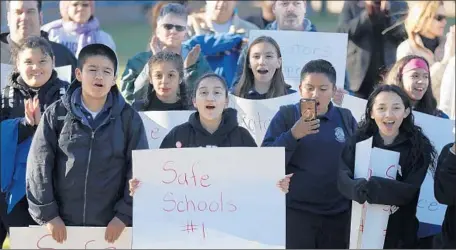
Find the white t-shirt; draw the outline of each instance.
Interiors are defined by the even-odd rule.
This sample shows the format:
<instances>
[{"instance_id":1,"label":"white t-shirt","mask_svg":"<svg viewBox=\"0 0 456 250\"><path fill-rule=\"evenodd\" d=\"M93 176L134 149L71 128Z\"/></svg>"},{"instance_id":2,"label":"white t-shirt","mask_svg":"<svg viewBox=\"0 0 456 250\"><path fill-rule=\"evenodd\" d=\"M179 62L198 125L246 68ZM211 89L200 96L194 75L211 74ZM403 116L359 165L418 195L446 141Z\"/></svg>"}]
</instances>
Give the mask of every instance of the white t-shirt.
<instances>
[{"instance_id":1,"label":"white t-shirt","mask_svg":"<svg viewBox=\"0 0 456 250\"><path fill-rule=\"evenodd\" d=\"M82 105L86 111L87 110L91 115L92 117L92 120L96 118L96 117L100 112L101 111L94 112L89 109L85 104L81 95L81 101Z\"/></svg>"}]
</instances>

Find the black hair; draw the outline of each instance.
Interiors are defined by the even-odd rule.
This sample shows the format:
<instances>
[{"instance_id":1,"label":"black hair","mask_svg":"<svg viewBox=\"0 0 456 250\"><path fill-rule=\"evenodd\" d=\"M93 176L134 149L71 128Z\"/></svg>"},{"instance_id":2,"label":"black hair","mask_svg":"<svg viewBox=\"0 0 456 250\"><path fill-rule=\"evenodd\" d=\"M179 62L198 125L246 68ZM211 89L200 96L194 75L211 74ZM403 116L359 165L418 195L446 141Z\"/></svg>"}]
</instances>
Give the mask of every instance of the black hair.
<instances>
[{"instance_id":1,"label":"black hair","mask_svg":"<svg viewBox=\"0 0 456 250\"><path fill-rule=\"evenodd\" d=\"M37 1L37 8L40 13L42 10L42 0L35 0L36 3ZM8 12L10 9L10 5L9 7L11 0L7 0L6 3L6 7Z\"/></svg>"},{"instance_id":2,"label":"black hair","mask_svg":"<svg viewBox=\"0 0 456 250\"><path fill-rule=\"evenodd\" d=\"M419 56L413 55L407 55L396 62L391 68L388 73L386 77L385 84L391 84L396 85L403 89L404 89L403 80L402 81L403 75L403 69L407 63L414 59L420 59L424 61L430 70L429 64L425 58ZM437 106L437 102L434 96L432 88L431 77L429 77L429 82L428 87L421 100L417 101L415 106L415 110L421 112L431 115L437 115L438 111Z\"/></svg>"},{"instance_id":3,"label":"black hair","mask_svg":"<svg viewBox=\"0 0 456 250\"><path fill-rule=\"evenodd\" d=\"M88 58L96 56L103 56L107 58L113 63L114 71L114 75L118 74L117 73L117 66L118 62L117 57L115 53L112 49L107 46L103 44L90 44L86 46L79 52L77 65L78 63L78 67L82 72L82 69Z\"/></svg>"},{"instance_id":4,"label":"black hair","mask_svg":"<svg viewBox=\"0 0 456 250\"><path fill-rule=\"evenodd\" d=\"M54 60L54 54L52 48L52 47L49 42L45 39L41 37L36 36L32 36L27 38L26 38L24 42L19 46L17 48L13 50L12 57L15 66L13 67L16 67L18 60L19 53L27 49L40 49L42 53L48 56L53 60Z\"/></svg>"},{"instance_id":5,"label":"black hair","mask_svg":"<svg viewBox=\"0 0 456 250\"><path fill-rule=\"evenodd\" d=\"M172 63L175 68L178 72L180 81L179 86L178 97L180 98L180 102L187 108L190 105L188 99L187 94L187 90L186 85L184 81L184 69L182 56L176 53L167 51L162 51L156 54L155 54L150 58L148 62L149 72L149 80L152 84L153 79L152 74L152 67L156 64L166 62Z\"/></svg>"},{"instance_id":6,"label":"black hair","mask_svg":"<svg viewBox=\"0 0 456 250\"><path fill-rule=\"evenodd\" d=\"M196 80L196 82L192 92L192 97L195 98L199 86L202 81L208 78L214 78L221 82L225 91L225 95L227 99L228 97L228 88L225 79L217 74L213 73L209 73L205 74Z\"/></svg>"},{"instance_id":7,"label":"black hair","mask_svg":"<svg viewBox=\"0 0 456 250\"><path fill-rule=\"evenodd\" d=\"M410 109L410 114L403 120L399 130L400 133L405 135L411 142L409 153L406 158L407 160L407 166L413 167L420 167L429 160L429 169L433 173L435 173L435 160L437 155L436 151L431 142L423 133L421 127L415 125L411 102L405 91L398 86L381 84L377 86L368 98L367 104L364 116L359 124L358 135L359 136L366 139L371 137L380 131L375 121L371 118L371 114L376 97L383 92L389 92L397 94L401 99L406 109Z\"/></svg>"},{"instance_id":8,"label":"black hair","mask_svg":"<svg viewBox=\"0 0 456 250\"><path fill-rule=\"evenodd\" d=\"M320 73L325 75L334 86L335 88L337 79L336 75L336 71L332 64L328 61L322 59L318 59L316 60L312 60L305 64L301 70L300 79L301 84L302 82L308 74L315 73Z\"/></svg>"}]
</instances>

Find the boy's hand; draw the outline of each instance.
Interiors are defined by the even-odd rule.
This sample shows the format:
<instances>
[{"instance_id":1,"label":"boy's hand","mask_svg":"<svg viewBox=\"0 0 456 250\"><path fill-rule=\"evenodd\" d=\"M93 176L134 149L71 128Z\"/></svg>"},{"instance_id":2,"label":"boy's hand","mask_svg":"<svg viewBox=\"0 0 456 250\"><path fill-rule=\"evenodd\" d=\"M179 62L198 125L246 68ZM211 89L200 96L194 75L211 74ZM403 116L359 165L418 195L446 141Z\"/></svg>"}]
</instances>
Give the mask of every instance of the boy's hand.
<instances>
[{"instance_id":1,"label":"boy's hand","mask_svg":"<svg viewBox=\"0 0 456 250\"><path fill-rule=\"evenodd\" d=\"M105 234L105 239L107 242L112 244L113 243L119 238L125 228L126 225L119 219L116 217L114 217L107 226Z\"/></svg>"},{"instance_id":2,"label":"boy's hand","mask_svg":"<svg viewBox=\"0 0 456 250\"><path fill-rule=\"evenodd\" d=\"M39 100L37 96L35 96L35 98L33 100L33 112L35 125L38 125L40 121L41 117L41 112L39 102Z\"/></svg>"},{"instance_id":3,"label":"boy's hand","mask_svg":"<svg viewBox=\"0 0 456 250\"><path fill-rule=\"evenodd\" d=\"M47 230L48 228L49 233L51 233L54 240L59 243L61 244L65 241L67 240L67 235L66 228L64 223L60 217L56 217L50 221L46 224Z\"/></svg>"},{"instance_id":4,"label":"boy's hand","mask_svg":"<svg viewBox=\"0 0 456 250\"><path fill-rule=\"evenodd\" d=\"M319 129L320 124L320 120L316 119L317 120L306 121L304 117L302 116L294 125L291 130L292 136L297 140L298 140L306 136L311 134L315 134L319 132L318 127Z\"/></svg>"}]
</instances>

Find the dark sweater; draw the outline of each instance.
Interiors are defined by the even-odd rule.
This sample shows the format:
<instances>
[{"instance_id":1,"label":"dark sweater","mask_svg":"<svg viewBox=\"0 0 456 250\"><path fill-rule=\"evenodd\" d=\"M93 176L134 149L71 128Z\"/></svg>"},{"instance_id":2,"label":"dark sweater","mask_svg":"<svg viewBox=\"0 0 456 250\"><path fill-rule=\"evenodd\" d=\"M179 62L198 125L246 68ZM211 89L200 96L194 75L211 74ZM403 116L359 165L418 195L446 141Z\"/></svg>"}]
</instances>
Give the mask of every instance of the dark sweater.
<instances>
[{"instance_id":1,"label":"dark sweater","mask_svg":"<svg viewBox=\"0 0 456 250\"><path fill-rule=\"evenodd\" d=\"M448 205L442 227L442 248L456 249L456 155L449 150L453 143L450 143L444 147L440 155L435 176L434 189L436 200L443 204Z\"/></svg>"}]
</instances>

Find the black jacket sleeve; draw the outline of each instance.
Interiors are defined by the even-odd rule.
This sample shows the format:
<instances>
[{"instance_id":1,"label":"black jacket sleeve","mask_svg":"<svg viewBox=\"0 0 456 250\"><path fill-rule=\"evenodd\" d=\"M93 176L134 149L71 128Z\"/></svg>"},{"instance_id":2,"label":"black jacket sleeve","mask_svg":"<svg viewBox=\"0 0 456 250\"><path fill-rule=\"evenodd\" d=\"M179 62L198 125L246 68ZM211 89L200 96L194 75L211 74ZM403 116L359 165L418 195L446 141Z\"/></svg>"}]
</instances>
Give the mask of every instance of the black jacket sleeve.
<instances>
[{"instance_id":1,"label":"black jacket sleeve","mask_svg":"<svg viewBox=\"0 0 456 250\"><path fill-rule=\"evenodd\" d=\"M131 117L131 124L130 128L128 132L127 151L127 173L123 195L120 199L116 204L114 209L116 213L115 216L121 220L124 224L128 226L132 225L132 198L129 194L129 181L132 177L132 151L137 150L148 149L148 143L146 134L144 126L141 118L137 112L132 110L129 110L133 113Z\"/></svg>"},{"instance_id":2,"label":"black jacket sleeve","mask_svg":"<svg viewBox=\"0 0 456 250\"><path fill-rule=\"evenodd\" d=\"M435 197L437 201L443 204L455 206L456 202L456 155L450 151L451 143L443 149L439 157L438 163L435 175L434 185L434 189Z\"/></svg>"},{"instance_id":3,"label":"black jacket sleeve","mask_svg":"<svg viewBox=\"0 0 456 250\"><path fill-rule=\"evenodd\" d=\"M355 154L356 146L356 138L352 137L348 143L347 143L342 152L339 168L338 179L338 183L337 181L338 188L342 195L351 200L353 200L361 204L365 202L367 198L367 192L366 188L367 180L364 178L360 178L354 179Z\"/></svg>"},{"instance_id":4,"label":"black jacket sleeve","mask_svg":"<svg viewBox=\"0 0 456 250\"><path fill-rule=\"evenodd\" d=\"M53 174L54 170L54 160L58 145L58 140L55 128L57 124L55 114L55 105L51 105L44 113L34 135L28 156L26 171L26 194L29 206L29 212L32 218L39 224L45 224L59 215L59 208L54 196Z\"/></svg>"},{"instance_id":5,"label":"black jacket sleeve","mask_svg":"<svg viewBox=\"0 0 456 250\"><path fill-rule=\"evenodd\" d=\"M244 147L258 147L258 146L255 141L251 134L248 131L248 130L242 127L239 127L241 135L242 145Z\"/></svg>"},{"instance_id":6,"label":"black jacket sleeve","mask_svg":"<svg viewBox=\"0 0 456 250\"><path fill-rule=\"evenodd\" d=\"M369 17L367 9L363 9L357 16L354 12L357 7L358 1L345 1L343 7L342 11L339 17L338 26L337 31L341 33L348 33L349 39L355 40L363 37L366 32L372 32L372 23Z\"/></svg>"},{"instance_id":7,"label":"black jacket sleeve","mask_svg":"<svg viewBox=\"0 0 456 250\"><path fill-rule=\"evenodd\" d=\"M175 127L174 127L164 138L159 148L161 149L172 148L176 148L177 136L177 130L179 126Z\"/></svg>"},{"instance_id":8,"label":"black jacket sleeve","mask_svg":"<svg viewBox=\"0 0 456 250\"><path fill-rule=\"evenodd\" d=\"M380 177L372 176L367 183L367 201L372 204L392 205L401 206L409 204L418 194L431 162L430 157L426 157L421 166L414 166L403 180L401 181Z\"/></svg>"}]
</instances>

